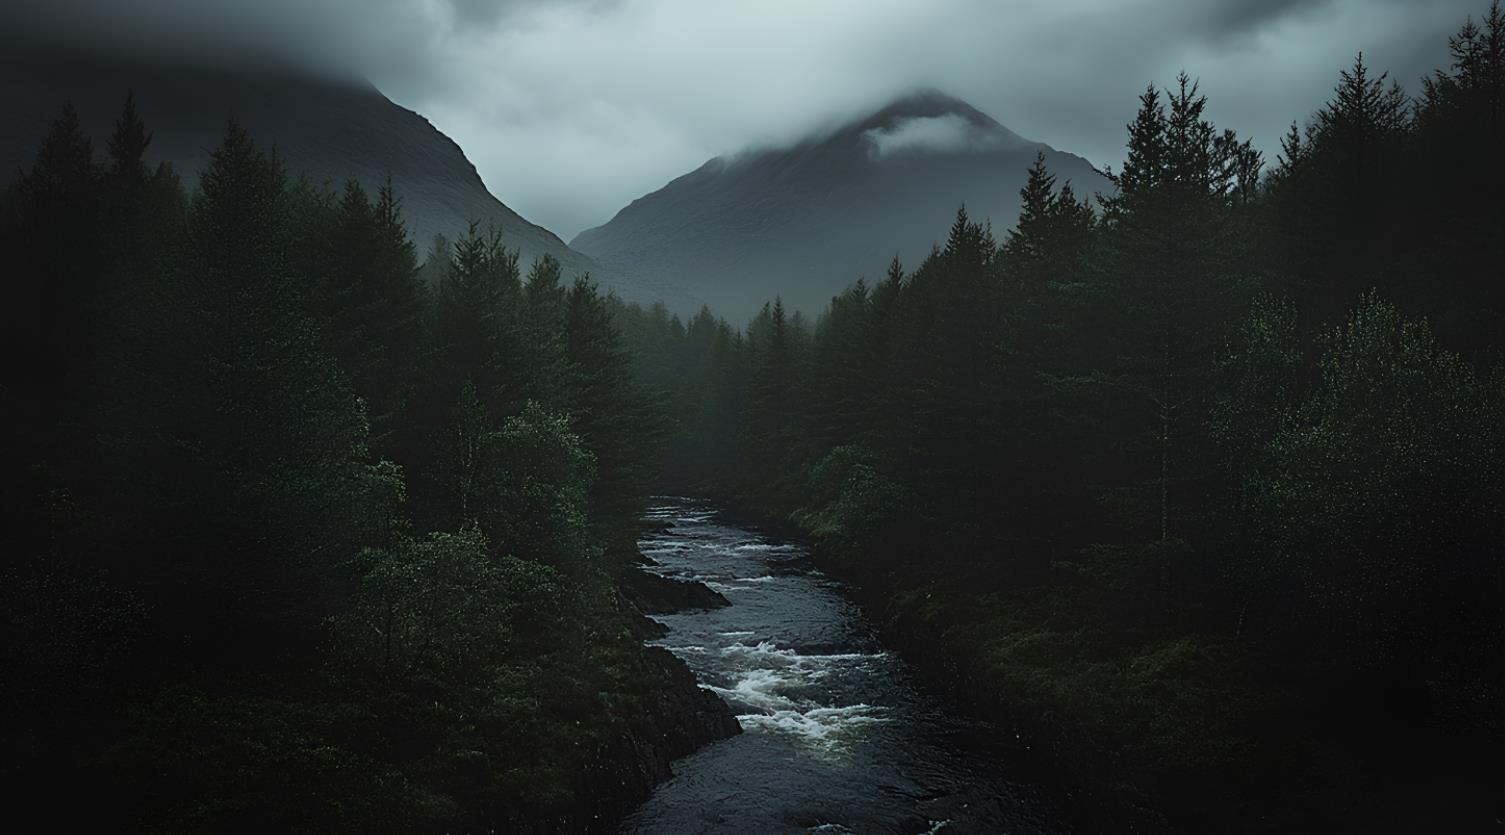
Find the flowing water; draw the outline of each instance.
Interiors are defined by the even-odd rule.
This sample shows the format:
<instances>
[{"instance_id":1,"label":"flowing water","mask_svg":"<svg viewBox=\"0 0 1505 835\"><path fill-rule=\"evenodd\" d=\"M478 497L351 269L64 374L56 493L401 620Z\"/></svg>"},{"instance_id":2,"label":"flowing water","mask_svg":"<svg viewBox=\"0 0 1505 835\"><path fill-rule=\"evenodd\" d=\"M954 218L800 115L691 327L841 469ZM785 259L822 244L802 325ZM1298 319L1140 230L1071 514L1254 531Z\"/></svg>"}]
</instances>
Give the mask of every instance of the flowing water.
<instances>
[{"instance_id":1,"label":"flowing water","mask_svg":"<svg viewBox=\"0 0 1505 835\"><path fill-rule=\"evenodd\" d=\"M1005 764L1019 758L1019 746L990 728L954 715L917 688L902 661L881 646L872 626L836 582L816 570L802 546L777 542L718 520L716 509L688 501L664 499L651 516L671 527L640 542L644 553L658 563L654 570L669 577L702 581L731 601L727 607L657 617L670 631L659 643L687 662L703 685L724 697L738 716L745 733L711 745L673 764L675 773L623 825L628 833L785 832L874 833L1040 833L1061 831L1040 791L1007 778Z\"/></svg>"}]
</instances>

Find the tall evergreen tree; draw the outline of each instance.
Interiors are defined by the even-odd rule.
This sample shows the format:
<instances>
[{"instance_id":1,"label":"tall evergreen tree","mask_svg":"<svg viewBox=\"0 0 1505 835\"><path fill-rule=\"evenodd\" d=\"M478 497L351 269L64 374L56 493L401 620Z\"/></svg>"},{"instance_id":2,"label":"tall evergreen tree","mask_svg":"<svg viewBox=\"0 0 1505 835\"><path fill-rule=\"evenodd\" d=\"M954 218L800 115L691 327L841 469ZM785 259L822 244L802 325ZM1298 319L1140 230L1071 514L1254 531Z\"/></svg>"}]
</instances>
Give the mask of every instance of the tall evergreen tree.
<instances>
[{"instance_id":1,"label":"tall evergreen tree","mask_svg":"<svg viewBox=\"0 0 1505 835\"><path fill-rule=\"evenodd\" d=\"M563 320L567 410L572 418L572 427L599 466L599 476L593 488L594 516L606 527L617 530L641 512L640 497L645 495L661 439L656 431L657 417L631 377L629 359L609 309L587 277L580 277L569 288Z\"/></svg>"},{"instance_id":2,"label":"tall evergreen tree","mask_svg":"<svg viewBox=\"0 0 1505 835\"><path fill-rule=\"evenodd\" d=\"M328 348L367 406L378 448L387 454L395 454L394 421L408 409L413 395L422 344L422 321L427 295L419 279L415 254L402 220L400 203L389 181L383 184L374 205L360 184L350 181L335 211L327 239L332 249L328 272L318 277L317 304Z\"/></svg>"},{"instance_id":3,"label":"tall evergreen tree","mask_svg":"<svg viewBox=\"0 0 1505 835\"><path fill-rule=\"evenodd\" d=\"M190 217L191 322L179 333L201 351L197 377L181 381L192 392L174 427L192 456L177 499L196 509L179 545L186 576L199 576L189 605L221 607L265 630L263 649L279 650L278 637L305 639L351 582L350 561L363 546L380 544L393 533L392 503L399 489L393 470L368 460L366 413L333 360L322 354L318 332L303 308L304 299L289 270L286 185L280 162L263 154L233 121L203 175Z\"/></svg>"},{"instance_id":4,"label":"tall evergreen tree","mask_svg":"<svg viewBox=\"0 0 1505 835\"><path fill-rule=\"evenodd\" d=\"M1179 516L1202 472L1195 466L1209 383L1209 358L1217 337L1217 324L1230 308L1235 283L1230 269L1238 256L1228 235L1229 195L1233 182L1225 157L1233 143L1221 139L1204 115L1207 100L1184 72L1167 96L1168 113L1153 90L1141 96L1141 110L1129 128L1129 151L1124 170L1114 178L1120 191L1103 199L1109 292L1118 298L1124 312L1118 331L1120 359L1111 370L1136 428L1124 441L1123 477L1139 487L1123 495L1152 513L1156 524L1147 528L1163 541L1182 532L1185 520Z\"/></svg>"}]
</instances>

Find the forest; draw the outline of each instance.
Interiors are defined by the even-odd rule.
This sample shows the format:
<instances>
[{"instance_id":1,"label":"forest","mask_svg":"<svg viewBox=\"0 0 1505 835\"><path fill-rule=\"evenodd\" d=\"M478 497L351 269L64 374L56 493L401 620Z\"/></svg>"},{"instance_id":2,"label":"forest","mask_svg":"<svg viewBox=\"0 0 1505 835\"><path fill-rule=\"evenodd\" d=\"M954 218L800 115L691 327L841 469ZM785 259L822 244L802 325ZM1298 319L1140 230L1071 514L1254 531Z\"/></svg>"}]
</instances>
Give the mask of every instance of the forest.
<instances>
[{"instance_id":1,"label":"forest","mask_svg":"<svg viewBox=\"0 0 1505 835\"><path fill-rule=\"evenodd\" d=\"M547 258L522 273L515 253L474 225L452 244L439 240L420 268L391 184L370 195L354 182L339 193L294 177L233 122L191 194L170 167L142 164L152 135L127 100L100 164L72 109L63 110L29 170L5 192L3 246L9 261L4 331L4 469L3 683L8 813L32 824L78 820L69 808L83 798L121 828L145 831L413 831L595 827L661 776L667 760L713 737L686 730L704 706L664 652L643 648L645 622L622 598L616 580L636 559L637 520L656 461L661 415L637 383L605 300L584 278L567 283Z\"/></svg>"},{"instance_id":2,"label":"forest","mask_svg":"<svg viewBox=\"0 0 1505 835\"><path fill-rule=\"evenodd\" d=\"M1505 13L1497 2L1448 41L1452 61L1409 92L1359 56L1339 76L1328 104L1292 126L1275 161L1209 118L1200 84L1188 73L1143 91L1111 194L1079 194L1037 162L1009 230L958 211L949 235L924 261L856 280L823 311L791 311L775 298L747 325L620 301L546 257L528 265L478 223L418 248L404 227L400 182L375 190L310 182L231 120L197 183L146 161L153 134L127 99L106 148L94 148L69 106L0 200L8 301L0 310L0 459L0 676L8 813L27 830L99 815L129 831L605 831L668 772L668 761L738 729L729 711L652 639L638 572L643 510L655 492L707 497L769 528L813 542L822 568L845 581L927 683L970 712L1021 732L1092 831L1466 830L1501 816L1505 702L1505 211Z\"/></svg>"},{"instance_id":3,"label":"forest","mask_svg":"<svg viewBox=\"0 0 1505 835\"><path fill-rule=\"evenodd\" d=\"M1023 191L1019 224L1001 234L959 210L948 239L920 264L857 280L813 320L774 299L744 331L704 311L684 322L661 307L617 307L642 383L672 404L666 479L813 538L830 569L857 581L869 609L955 699L1038 737L1067 780L1110 803L1096 825L1192 831L1470 831L1501 813L1505 631L1505 378L1499 328L1505 320L1505 167L1505 15L1498 3L1450 40L1451 66L1425 79L1415 98L1359 56L1339 77L1327 105L1292 129L1269 167L1249 141L1210 123L1199 84L1186 74L1142 94L1112 195L1080 195L1037 162Z\"/></svg>"}]
</instances>

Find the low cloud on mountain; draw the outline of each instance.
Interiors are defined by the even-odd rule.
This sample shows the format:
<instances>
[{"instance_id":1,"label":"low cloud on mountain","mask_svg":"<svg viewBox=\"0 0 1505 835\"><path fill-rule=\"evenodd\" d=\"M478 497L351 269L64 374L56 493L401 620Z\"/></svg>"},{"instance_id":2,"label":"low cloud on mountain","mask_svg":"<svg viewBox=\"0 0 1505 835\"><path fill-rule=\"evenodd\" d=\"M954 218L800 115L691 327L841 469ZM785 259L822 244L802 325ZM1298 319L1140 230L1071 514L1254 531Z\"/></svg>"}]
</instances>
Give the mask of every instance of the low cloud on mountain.
<instances>
[{"instance_id":1,"label":"low cloud on mountain","mask_svg":"<svg viewBox=\"0 0 1505 835\"><path fill-rule=\"evenodd\" d=\"M1080 153L1098 164L1117 164L1136 95L1151 81L1166 85L1181 68L1201 78L1214 120L1251 136L1272 158L1281 132L1324 102L1342 65L1332 57L1364 51L1373 66L1389 69L1407 87L1445 58L1441 45L1463 16L1486 5L1468 0L1222 0L1193 4L1169 0L1073 0L1045 3L986 0L834 0L817 4L795 0L510 0L263 0L254 4L227 0L56 0L44 7L7 4L0 11L0 28L33 43L172 52L201 60L292 62L330 73L364 75L400 103L424 113L468 150L491 188L528 216L565 236L606 219L617 207L712 156L745 147L788 142L870 110L905 90L930 85L967 100L1029 137Z\"/></svg>"},{"instance_id":2,"label":"low cloud on mountain","mask_svg":"<svg viewBox=\"0 0 1505 835\"><path fill-rule=\"evenodd\" d=\"M956 113L933 117L924 117L905 120L892 127L873 128L864 133L864 138L871 146L871 156L879 159L901 153L922 151L949 152L982 151L999 147L1005 139L1000 134L977 125Z\"/></svg>"}]
</instances>

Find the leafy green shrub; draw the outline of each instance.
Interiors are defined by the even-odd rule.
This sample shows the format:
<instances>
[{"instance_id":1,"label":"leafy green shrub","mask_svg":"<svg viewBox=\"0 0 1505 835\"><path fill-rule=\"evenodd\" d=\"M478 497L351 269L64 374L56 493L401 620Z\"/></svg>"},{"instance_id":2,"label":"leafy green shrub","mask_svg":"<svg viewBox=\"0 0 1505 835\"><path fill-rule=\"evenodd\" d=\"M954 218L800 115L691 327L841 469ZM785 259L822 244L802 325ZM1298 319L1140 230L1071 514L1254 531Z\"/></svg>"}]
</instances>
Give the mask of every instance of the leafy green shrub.
<instances>
[{"instance_id":1,"label":"leafy green shrub","mask_svg":"<svg viewBox=\"0 0 1505 835\"><path fill-rule=\"evenodd\" d=\"M1498 577L1497 544L1501 531L1505 478L1500 455L1505 439L1505 390L1496 379L1483 378L1458 356L1437 346L1425 322L1405 320L1395 308L1372 295L1365 297L1348 322L1325 337L1318 384L1266 447L1267 462L1247 482L1274 570L1295 579L1316 612L1336 623L1360 628L1376 623L1378 615L1423 617L1413 604L1418 598L1436 600L1442 583L1467 584Z\"/></svg>"},{"instance_id":2,"label":"leafy green shrub","mask_svg":"<svg viewBox=\"0 0 1505 835\"><path fill-rule=\"evenodd\" d=\"M510 556L492 557L484 537L473 528L455 534L435 533L374 556L374 565L362 580L349 613L333 620L337 659L346 667L388 680L471 681L506 660L518 631L526 625L537 625L563 596L560 575L552 568Z\"/></svg>"},{"instance_id":3,"label":"leafy green shrub","mask_svg":"<svg viewBox=\"0 0 1505 835\"><path fill-rule=\"evenodd\" d=\"M808 469L805 481L810 498L806 506L795 514L795 520L840 555L851 556L867 551L870 544L882 542L889 551L902 540L916 500L911 491L881 473L877 468L871 454L860 446L838 446Z\"/></svg>"}]
</instances>

